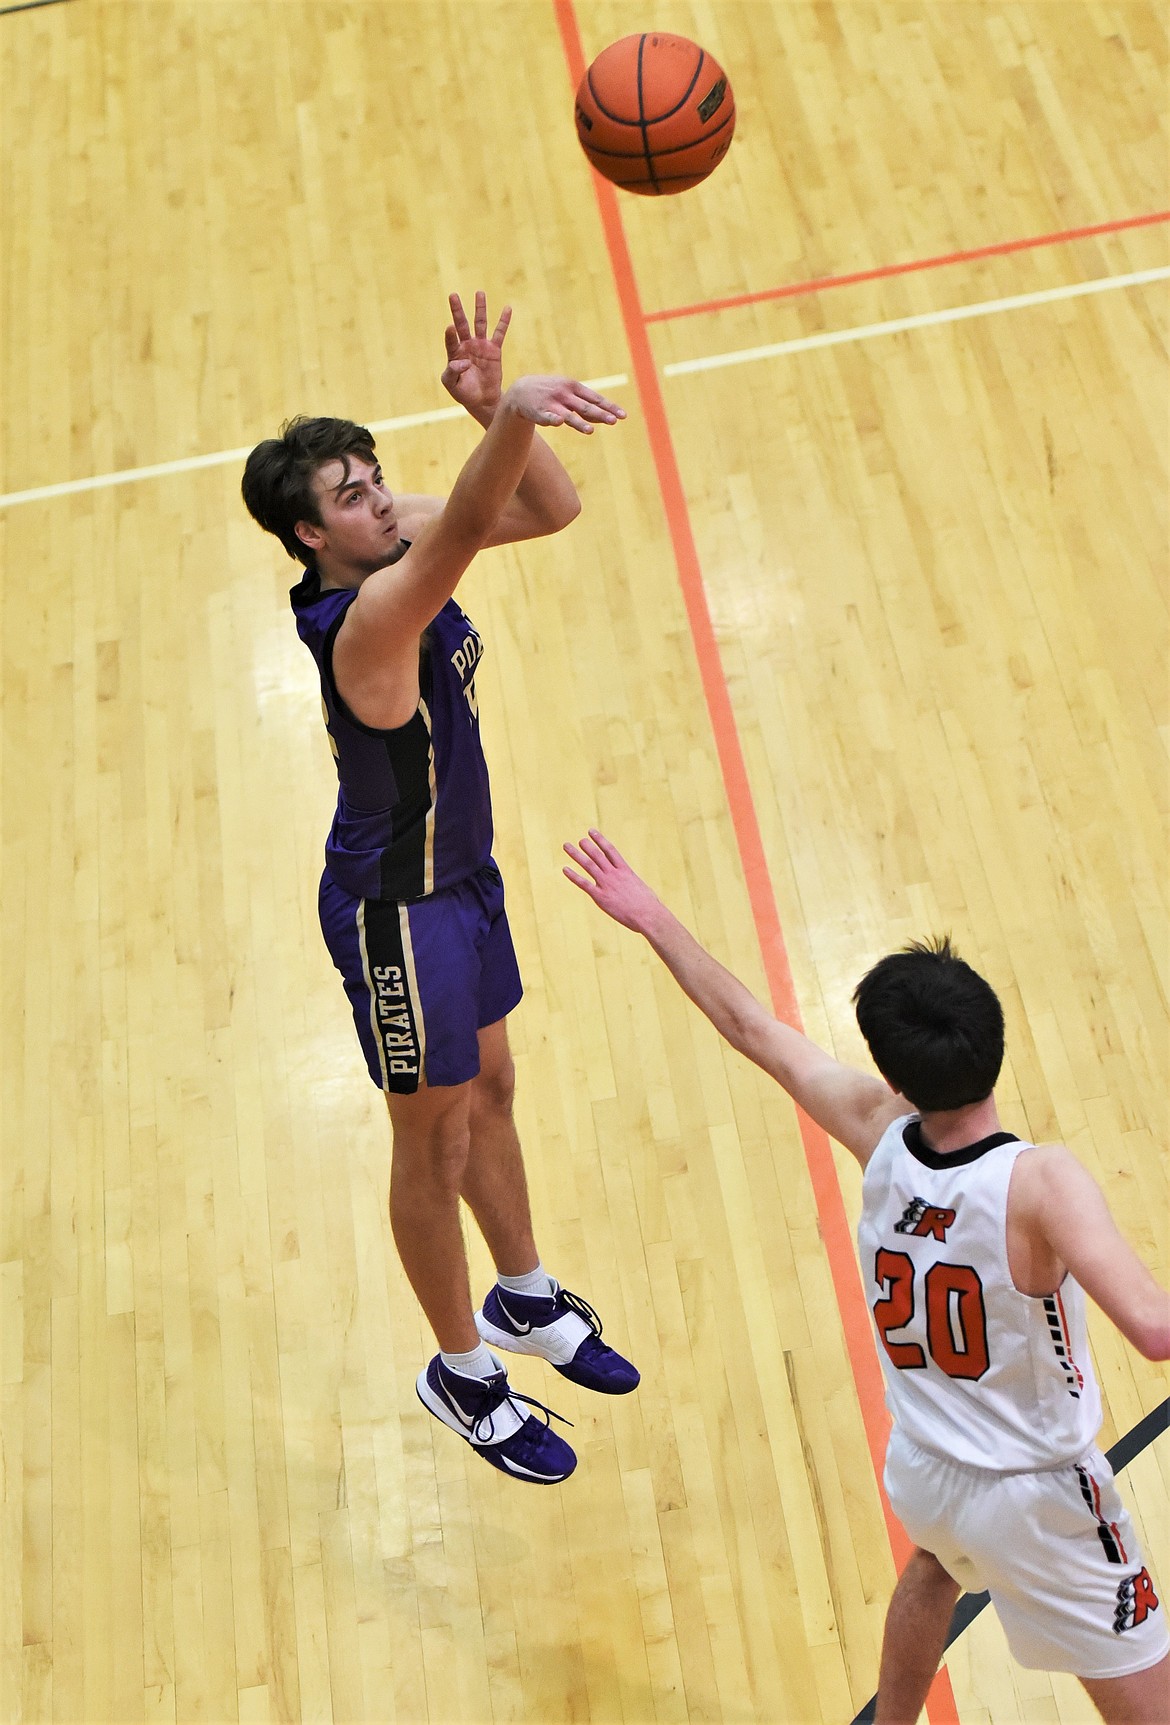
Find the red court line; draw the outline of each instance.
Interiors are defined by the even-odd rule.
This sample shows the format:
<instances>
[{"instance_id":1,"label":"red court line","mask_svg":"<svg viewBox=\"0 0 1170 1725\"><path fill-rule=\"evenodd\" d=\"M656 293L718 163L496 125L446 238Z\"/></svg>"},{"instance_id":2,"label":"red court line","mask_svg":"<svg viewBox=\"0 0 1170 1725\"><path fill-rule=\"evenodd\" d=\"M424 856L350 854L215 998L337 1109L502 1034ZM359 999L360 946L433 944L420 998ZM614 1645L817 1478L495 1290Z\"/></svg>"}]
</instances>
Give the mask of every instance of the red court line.
<instances>
[{"instance_id":1,"label":"red court line","mask_svg":"<svg viewBox=\"0 0 1170 1725\"><path fill-rule=\"evenodd\" d=\"M645 313L644 322L650 324L770 301L804 296L833 288L873 281L980 259L1065 243L1078 239L1170 222L1170 209L1047 234L994 243L982 247L905 262L881 266L857 272L820 278L771 289Z\"/></svg>"},{"instance_id":2,"label":"red court line","mask_svg":"<svg viewBox=\"0 0 1170 1725\"><path fill-rule=\"evenodd\" d=\"M756 930L776 1015L798 1028L802 1023L732 705L709 612L686 500L614 187L592 175L623 318L634 374L655 466ZM889 1424L884 1405L884 1386L846 1214L827 1135L798 1108L799 1127L893 1555L900 1571L910 1554L911 1545L889 1507L881 1482ZM587 68L572 0L552 0L574 90ZM943 1668L932 1688L928 1711L934 1725L959 1725L948 1674Z\"/></svg>"}]
</instances>

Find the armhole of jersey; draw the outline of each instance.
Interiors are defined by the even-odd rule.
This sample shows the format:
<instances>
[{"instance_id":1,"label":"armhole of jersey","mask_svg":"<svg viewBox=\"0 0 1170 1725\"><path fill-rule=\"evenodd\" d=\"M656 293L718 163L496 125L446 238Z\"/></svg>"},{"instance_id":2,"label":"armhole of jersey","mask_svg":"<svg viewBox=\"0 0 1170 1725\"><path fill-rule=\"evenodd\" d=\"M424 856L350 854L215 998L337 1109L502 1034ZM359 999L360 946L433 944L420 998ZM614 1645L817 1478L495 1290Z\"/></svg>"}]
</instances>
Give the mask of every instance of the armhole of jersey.
<instances>
[{"instance_id":1,"label":"armhole of jersey","mask_svg":"<svg viewBox=\"0 0 1170 1725\"><path fill-rule=\"evenodd\" d=\"M384 728L369 726L356 717L351 711L337 688L333 667L333 649L337 633L348 615L350 608L348 604L331 623L322 641L320 661L321 674L326 683L335 710L353 728L366 735L379 738L397 735L414 722L419 712L419 706L402 726ZM422 701L421 679L420 681L420 706Z\"/></svg>"},{"instance_id":2,"label":"armhole of jersey","mask_svg":"<svg viewBox=\"0 0 1170 1725\"><path fill-rule=\"evenodd\" d=\"M867 1191L872 1192L875 1184L882 1176L882 1168L888 1169L895 1149L888 1150L884 1157L879 1154L895 1126L900 1126L905 1120L914 1117L907 1115L898 1117L889 1123L879 1137L861 1170L863 1205ZM899 1131L895 1147L900 1146L902 1141Z\"/></svg>"},{"instance_id":3,"label":"armhole of jersey","mask_svg":"<svg viewBox=\"0 0 1170 1725\"><path fill-rule=\"evenodd\" d=\"M1025 1151L1037 1148L1033 1142L1017 1139L1016 1150L1004 1190L1003 1221L1003 1247L1004 1269L1008 1285L1020 1299L1034 1302L1057 1299L1072 1273L1065 1264L1064 1273L1057 1288L1048 1293L1030 1294L1019 1288L1012 1272L1008 1241L1009 1208L1011 1201L1011 1188L1020 1157Z\"/></svg>"}]
</instances>

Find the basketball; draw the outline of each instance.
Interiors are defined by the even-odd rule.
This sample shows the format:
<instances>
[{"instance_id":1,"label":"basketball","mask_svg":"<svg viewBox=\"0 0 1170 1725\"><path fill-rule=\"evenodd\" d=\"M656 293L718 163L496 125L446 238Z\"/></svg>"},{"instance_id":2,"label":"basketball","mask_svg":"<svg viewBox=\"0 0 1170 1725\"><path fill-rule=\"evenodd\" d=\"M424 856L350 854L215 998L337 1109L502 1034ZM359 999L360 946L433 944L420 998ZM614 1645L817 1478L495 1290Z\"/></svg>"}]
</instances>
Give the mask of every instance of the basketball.
<instances>
[{"instance_id":1,"label":"basketball","mask_svg":"<svg viewBox=\"0 0 1170 1725\"><path fill-rule=\"evenodd\" d=\"M576 127L581 146L595 170L620 188L642 195L674 195L702 182L728 151L737 116L732 90L723 69L705 50L685 37L659 32L625 36L604 49L589 67L576 92Z\"/></svg>"}]
</instances>

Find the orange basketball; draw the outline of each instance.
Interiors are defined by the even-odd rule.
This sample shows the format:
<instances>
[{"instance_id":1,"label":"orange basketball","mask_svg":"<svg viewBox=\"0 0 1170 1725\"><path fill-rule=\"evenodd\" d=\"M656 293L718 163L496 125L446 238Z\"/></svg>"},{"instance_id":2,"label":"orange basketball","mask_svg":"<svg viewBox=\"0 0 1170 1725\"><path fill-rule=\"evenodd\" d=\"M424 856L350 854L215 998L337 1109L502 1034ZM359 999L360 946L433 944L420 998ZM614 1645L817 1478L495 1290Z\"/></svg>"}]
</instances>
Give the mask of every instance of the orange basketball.
<instances>
[{"instance_id":1,"label":"orange basketball","mask_svg":"<svg viewBox=\"0 0 1170 1725\"><path fill-rule=\"evenodd\" d=\"M727 151L734 131L736 114L732 89L720 65L697 44L681 36L659 32L626 36L604 49L589 67L576 92L576 128L582 148L596 171L619 187L643 195L671 195L697 185L710 174Z\"/></svg>"}]
</instances>

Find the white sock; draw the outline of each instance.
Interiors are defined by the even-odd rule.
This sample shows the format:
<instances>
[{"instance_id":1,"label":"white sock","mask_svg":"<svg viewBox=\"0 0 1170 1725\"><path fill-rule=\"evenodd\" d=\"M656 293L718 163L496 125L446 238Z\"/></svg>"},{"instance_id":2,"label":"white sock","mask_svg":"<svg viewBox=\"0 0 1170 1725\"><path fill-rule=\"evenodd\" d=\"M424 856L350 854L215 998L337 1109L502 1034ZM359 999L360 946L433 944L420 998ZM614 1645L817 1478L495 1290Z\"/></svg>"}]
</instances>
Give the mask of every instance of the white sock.
<instances>
[{"instance_id":1,"label":"white sock","mask_svg":"<svg viewBox=\"0 0 1170 1725\"><path fill-rule=\"evenodd\" d=\"M473 1440L477 1446L502 1442L519 1430L527 1416L522 1407L518 1409L508 1398L489 1415L486 1432L478 1423L475 1429ZM463 1353L440 1352L440 1358L445 1366L464 1377L486 1379L500 1370L499 1362L494 1358L483 1342L475 1350Z\"/></svg>"},{"instance_id":2,"label":"white sock","mask_svg":"<svg viewBox=\"0 0 1170 1725\"><path fill-rule=\"evenodd\" d=\"M482 1340L475 1349L469 1352L459 1353L440 1352L440 1357L444 1365L449 1369L467 1377L487 1379L499 1370L499 1364L493 1357L486 1345Z\"/></svg>"},{"instance_id":3,"label":"white sock","mask_svg":"<svg viewBox=\"0 0 1170 1725\"><path fill-rule=\"evenodd\" d=\"M522 1276L508 1276L497 1274L498 1285L508 1291L527 1296L550 1297L552 1293L552 1282L539 1260L536 1268Z\"/></svg>"}]
</instances>

